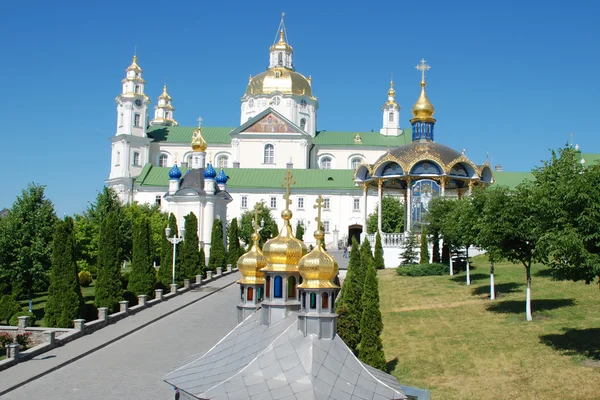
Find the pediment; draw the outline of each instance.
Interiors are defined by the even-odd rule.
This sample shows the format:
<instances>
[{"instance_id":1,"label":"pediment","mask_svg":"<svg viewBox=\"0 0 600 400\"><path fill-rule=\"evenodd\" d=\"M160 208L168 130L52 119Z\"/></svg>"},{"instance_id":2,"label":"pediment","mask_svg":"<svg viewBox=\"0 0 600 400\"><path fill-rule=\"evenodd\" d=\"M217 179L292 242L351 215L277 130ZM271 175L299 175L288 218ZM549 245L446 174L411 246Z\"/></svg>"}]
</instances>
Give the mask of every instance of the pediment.
<instances>
[{"instance_id":1,"label":"pediment","mask_svg":"<svg viewBox=\"0 0 600 400\"><path fill-rule=\"evenodd\" d=\"M268 108L236 129L231 132L231 134L257 133L276 134L298 134L307 135L307 133L302 130L292 122L273 109Z\"/></svg>"}]
</instances>

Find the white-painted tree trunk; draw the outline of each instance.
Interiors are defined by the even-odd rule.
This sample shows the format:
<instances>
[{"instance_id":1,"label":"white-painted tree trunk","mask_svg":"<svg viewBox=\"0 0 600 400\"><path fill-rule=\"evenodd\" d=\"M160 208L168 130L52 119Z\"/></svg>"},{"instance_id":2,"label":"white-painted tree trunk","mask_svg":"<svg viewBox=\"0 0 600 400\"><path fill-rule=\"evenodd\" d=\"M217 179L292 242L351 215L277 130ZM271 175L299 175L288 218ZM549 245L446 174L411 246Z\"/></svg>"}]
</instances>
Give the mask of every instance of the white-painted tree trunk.
<instances>
[{"instance_id":1,"label":"white-painted tree trunk","mask_svg":"<svg viewBox=\"0 0 600 400\"><path fill-rule=\"evenodd\" d=\"M466 249L466 284L469 285L471 284L470 275L470 271L468 247Z\"/></svg>"},{"instance_id":2,"label":"white-painted tree trunk","mask_svg":"<svg viewBox=\"0 0 600 400\"><path fill-rule=\"evenodd\" d=\"M531 302L531 291L530 287L527 287L526 292L526 317L527 321L532 321Z\"/></svg>"},{"instance_id":3,"label":"white-painted tree trunk","mask_svg":"<svg viewBox=\"0 0 600 400\"><path fill-rule=\"evenodd\" d=\"M450 256L450 276L453 276L454 275L453 270L453 265L452 256Z\"/></svg>"},{"instance_id":4,"label":"white-painted tree trunk","mask_svg":"<svg viewBox=\"0 0 600 400\"><path fill-rule=\"evenodd\" d=\"M494 275L492 272L490 275L490 299L493 300L495 299L495 288L494 279Z\"/></svg>"}]
</instances>

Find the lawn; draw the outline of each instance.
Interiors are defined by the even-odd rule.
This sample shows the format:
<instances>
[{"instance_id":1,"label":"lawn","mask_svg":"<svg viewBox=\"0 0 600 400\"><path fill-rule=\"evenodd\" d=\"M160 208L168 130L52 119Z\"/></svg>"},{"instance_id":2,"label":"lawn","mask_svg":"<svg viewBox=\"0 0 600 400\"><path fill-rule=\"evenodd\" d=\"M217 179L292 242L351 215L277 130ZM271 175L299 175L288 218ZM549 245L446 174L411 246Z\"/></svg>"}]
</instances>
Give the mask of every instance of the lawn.
<instances>
[{"instance_id":1,"label":"lawn","mask_svg":"<svg viewBox=\"0 0 600 400\"><path fill-rule=\"evenodd\" d=\"M596 285L552 280L543 265L532 266L532 300L533 322L525 321L525 267L506 263L497 264L495 273L497 300L489 300L489 266L484 255L473 259L471 274L472 284L466 287L464 272L456 276L416 277L398 277L393 269L380 271L379 282L384 329L382 337L390 371L404 384L429 389L433 399L538 399L546 398L579 399L600 398L600 314L598 310L600 291Z\"/></svg>"}]
</instances>

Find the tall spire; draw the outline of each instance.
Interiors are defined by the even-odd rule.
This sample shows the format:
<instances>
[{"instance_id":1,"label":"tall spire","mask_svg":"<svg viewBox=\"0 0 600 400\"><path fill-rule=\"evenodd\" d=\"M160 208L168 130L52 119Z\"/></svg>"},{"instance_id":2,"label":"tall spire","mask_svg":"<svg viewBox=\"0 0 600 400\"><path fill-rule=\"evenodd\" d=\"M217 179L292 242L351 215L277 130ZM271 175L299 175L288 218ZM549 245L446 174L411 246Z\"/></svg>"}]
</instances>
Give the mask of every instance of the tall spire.
<instances>
[{"instance_id":1,"label":"tall spire","mask_svg":"<svg viewBox=\"0 0 600 400\"><path fill-rule=\"evenodd\" d=\"M425 71L429 70L431 66L427 65L425 60L423 58L415 68L421 72L421 92L418 99L412 108L413 117L410 121L413 127L413 141L422 140L433 141L433 130L436 120L433 116L435 109L427 97L425 89L426 85L425 76Z\"/></svg>"}]
</instances>

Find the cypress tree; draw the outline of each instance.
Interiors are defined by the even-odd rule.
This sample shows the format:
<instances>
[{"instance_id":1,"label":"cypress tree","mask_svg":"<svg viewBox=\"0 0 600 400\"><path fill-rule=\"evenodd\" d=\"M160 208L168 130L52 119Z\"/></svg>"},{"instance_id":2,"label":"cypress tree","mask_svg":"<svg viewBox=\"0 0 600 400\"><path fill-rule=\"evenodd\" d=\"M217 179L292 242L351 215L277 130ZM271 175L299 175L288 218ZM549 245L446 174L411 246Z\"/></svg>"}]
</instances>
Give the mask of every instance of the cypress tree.
<instances>
[{"instance_id":1,"label":"cypress tree","mask_svg":"<svg viewBox=\"0 0 600 400\"><path fill-rule=\"evenodd\" d=\"M367 269L372 266L374 266L374 260L372 251L371 246L369 241L366 237L360 247L361 266L360 270L361 272L359 276L359 280L358 281L361 288L364 286L364 281L366 274Z\"/></svg>"},{"instance_id":2,"label":"cypress tree","mask_svg":"<svg viewBox=\"0 0 600 400\"><path fill-rule=\"evenodd\" d=\"M165 234L163 234L161 242L160 267L157 274L157 281L162 284L163 288L169 286L172 282L172 276L173 246L168 240ZM171 227L171 237L175 236ZM168 227L169 222L164 224L164 228Z\"/></svg>"},{"instance_id":3,"label":"cypress tree","mask_svg":"<svg viewBox=\"0 0 600 400\"><path fill-rule=\"evenodd\" d=\"M123 292L121 280L120 261L121 263L119 246L121 242L120 235L120 224L119 217L116 211L110 211L104 218L101 225L98 248L98 265L97 278L95 286L95 303L97 307L108 307L112 313L118 309L119 303L123 298Z\"/></svg>"},{"instance_id":4,"label":"cypress tree","mask_svg":"<svg viewBox=\"0 0 600 400\"><path fill-rule=\"evenodd\" d=\"M297 224L295 238L302 241L305 231L303 225L298 222Z\"/></svg>"},{"instance_id":5,"label":"cypress tree","mask_svg":"<svg viewBox=\"0 0 600 400\"><path fill-rule=\"evenodd\" d=\"M411 231L406 239L404 246L405 246L401 256L401 265L415 264L418 260L416 250L417 243L415 234Z\"/></svg>"},{"instance_id":6,"label":"cypress tree","mask_svg":"<svg viewBox=\"0 0 600 400\"><path fill-rule=\"evenodd\" d=\"M225 251L225 247L223 243L222 224L221 219L215 219L213 225L212 233L211 238L211 244L208 267L207 266L208 270L215 272L218 267L225 267L226 257Z\"/></svg>"},{"instance_id":7,"label":"cypress tree","mask_svg":"<svg viewBox=\"0 0 600 400\"><path fill-rule=\"evenodd\" d=\"M132 267L129 279L128 286L128 290L138 295L151 295L154 290L156 279L156 272L153 266L152 260L151 237L151 231L150 222L147 216L143 215L134 223L133 242Z\"/></svg>"},{"instance_id":8,"label":"cypress tree","mask_svg":"<svg viewBox=\"0 0 600 400\"><path fill-rule=\"evenodd\" d=\"M67 328L73 326L73 320L83 315L84 301L81 292L77 272L77 266L75 258L75 247L74 226L72 218L66 217L64 221L59 221L56 226L53 242L52 257L50 272L50 286L48 292L48 298L45 310L45 321L48 326Z\"/></svg>"},{"instance_id":9,"label":"cypress tree","mask_svg":"<svg viewBox=\"0 0 600 400\"><path fill-rule=\"evenodd\" d=\"M228 255L227 264L234 266L237 264L237 261L241 255L241 248L239 238L237 218L233 218L230 225L228 237Z\"/></svg>"},{"instance_id":10,"label":"cypress tree","mask_svg":"<svg viewBox=\"0 0 600 400\"><path fill-rule=\"evenodd\" d=\"M425 226L423 226L422 229L421 236L420 241L421 239L420 248L420 264L429 264L429 258L428 241L427 230Z\"/></svg>"},{"instance_id":11,"label":"cypress tree","mask_svg":"<svg viewBox=\"0 0 600 400\"><path fill-rule=\"evenodd\" d=\"M441 259L440 258L439 237L438 231L434 232L432 236L433 245L432 254L432 262L435 263L440 263Z\"/></svg>"},{"instance_id":12,"label":"cypress tree","mask_svg":"<svg viewBox=\"0 0 600 400\"><path fill-rule=\"evenodd\" d=\"M197 216L192 212L185 217L185 237L181 249L182 260L180 264L180 268L176 278L177 282L182 283L184 279L194 279L196 275L205 273L203 272L201 262L201 257L199 249L198 224Z\"/></svg>"},{"instance_id":13,"label":"cypress tree","mask_svg":"<svg viewBox=\"0 0 600 400\"><path fill-rule=\"evenodd\" d=\"M376 238L374 257L374 265L377 270L386 268L385 267L384 256L383 251L380 233L378 232L377 231Z\"/></svg>"},{"instance_id":14,"label":"cypress tree","mask_svg":"<svg viewBox=\"0 0 600 400\"><path fill-rule=\"evenodd\" d=\"M207 269L206 261L206 257L204 249L204 247L201 247L200 250L200 270L199 274L204 274ZM244 251L242 250L244 249L240 248L241 251Z\"/></svg>"},{"instance_id":15,"label":"cypress tree","mask_svg":"<svg viewBox=\"0 0 600 400\"><path fill-rule=\"evenodd\" d=\"M379 304L378 282L375 268L371 265L367 270L365 278L365 282L362 294L362 299L363 309L360 324L360 335L361 339L359 349L359 359L372 367L385 371L386 369L386 362L380 335L383 329L382 319Z\"/></svg>"},{"instance_id":16,"label":"cypress tree","mask_svg":"<svg viewBox=\"0 0 600 400\"><path fill-rule=\"evenodd\" d=\"M360 340L361 298L362 285L359 284L358 279L361 272L361 263L359 245L355 238L353 238L348 268L346 278L344 281L340 295L336 303L336 312L339 314L338 321L337 333L348 346L351 349L356 353Z\"/></svg>"}]
</instances>

